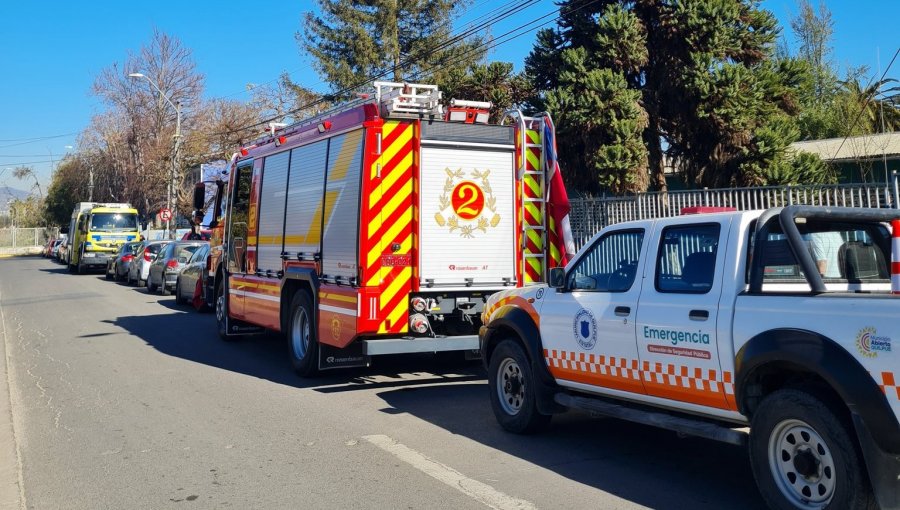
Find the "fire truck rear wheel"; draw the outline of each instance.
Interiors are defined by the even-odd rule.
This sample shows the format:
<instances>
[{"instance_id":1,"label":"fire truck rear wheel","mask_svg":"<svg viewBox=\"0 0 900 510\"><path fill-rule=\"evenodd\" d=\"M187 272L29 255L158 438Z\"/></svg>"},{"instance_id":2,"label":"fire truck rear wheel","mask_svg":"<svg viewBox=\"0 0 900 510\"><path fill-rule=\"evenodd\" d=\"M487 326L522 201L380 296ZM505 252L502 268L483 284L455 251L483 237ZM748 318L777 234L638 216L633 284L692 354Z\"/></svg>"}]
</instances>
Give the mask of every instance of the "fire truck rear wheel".
<instances>
[{"instance_id":1,"label":"fire truck rear wheel","mask_svg":"<svg viewBox=\"0 0 900 510\"><path fill-rule=\"evenodd\" d=\"M534 391L534 378L528 358L520 344L511 338L500 342L491 355L488 372L491 406L497 420L502 427L508 431L521 434L533 433L545 429L550 423L552 416L540 413L537 408Z\"/></svg>"},{"instance_id":2,"label":"fire truck rear wheel","mask_svg":"<svg viewBox=\"0 0 900 510\"><path fill-rule=\"evenodd\" d=\"M852 425L841 419L827 399L821 399L813 393L797 389L782 389L765 397L752 419L749 446L751 466L759 489L769 507L775 509L868 509L876 507L860 451L854 439Z\"/></svg>"},{"instance_id":3,"label":"fire truck rear wheel","mask_svg":"<svg viewBox=\"0 0 900 510\"><path fill-rule=\"evenodd\" d=\"M312 301L307 292L302 290L295 293L291 302L290 324L287 330L288 350L292 365L296 373L303 377L315 376L318 372L318 343L312 319Z\"/></svg>"}]
</instances>

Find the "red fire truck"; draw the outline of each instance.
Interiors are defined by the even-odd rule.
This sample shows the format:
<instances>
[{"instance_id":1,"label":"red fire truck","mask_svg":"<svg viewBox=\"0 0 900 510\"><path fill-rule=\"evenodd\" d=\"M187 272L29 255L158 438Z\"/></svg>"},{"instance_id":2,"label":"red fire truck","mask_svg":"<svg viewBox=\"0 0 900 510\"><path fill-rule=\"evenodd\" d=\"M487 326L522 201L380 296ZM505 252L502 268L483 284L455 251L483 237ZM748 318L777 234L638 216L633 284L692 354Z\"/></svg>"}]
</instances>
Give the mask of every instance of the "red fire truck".
<instances>
[{"instance_id":1,"label":"red fire truck","mask_svg":"<svg viewBox=\"0 0 900 510\"><path fill-rule=\"evenodd\" d=\"M547 116L527 117L511 111L508 124L488 124L488 103L453 100L445 113L437 86L375 82L375 93L311 119L286 127L272 126L267 135L239 150L227 171L227 180L215 181L209 224L212 248L205 291L208 305L215 309L220 336L229 339L267 329L281 332L288 338L288 352L297 373L306 376L323 369L367 365L374 354L477 350L481 314L487 297L494 292L543 280L547 268L554 265L546 251L544 135L551 124ZM194 205L201 215L209 183L200 183L195 190Z\"/></svg>"}]
</instances>

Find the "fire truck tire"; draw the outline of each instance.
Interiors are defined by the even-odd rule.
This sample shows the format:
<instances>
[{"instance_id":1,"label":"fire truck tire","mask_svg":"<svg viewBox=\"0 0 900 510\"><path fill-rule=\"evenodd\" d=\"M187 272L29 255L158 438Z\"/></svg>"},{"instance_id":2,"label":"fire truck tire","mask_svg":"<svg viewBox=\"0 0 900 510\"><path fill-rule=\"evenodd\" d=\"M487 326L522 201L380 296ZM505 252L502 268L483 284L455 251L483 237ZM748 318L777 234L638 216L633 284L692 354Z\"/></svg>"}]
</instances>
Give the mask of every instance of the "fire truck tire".
<instances>
[{"instance_id":1,"label":"fire truck tire","mask_svg":"<svg viewBox=\"0 0 900 510\"><path fill-rule=\"evenodd\" d=\"M521 345L513 340L507 339L500 342L491 355L488 373L491 407L499 424L507 431L520 434L537 432L546 428L550 423L552 416L540 413L537 408L534 390L534 375L531 370L531 365Z\"/></svg>"},{"instance_id":2,"label":"fire truck tire","mask_svg":"<svg viewBox=\"0 0 900 510\"><path fill-rule=\"evenodd\" d=\"M220 339L227 342L238 340L241 336L237 335L228 335L227 313L228 314L224 285L221 281L216 285L215 296L215 311L216 315L217 329Z\"/></svg>"},{"instance_id":3,"label":"fire truck tire","mask_svg":"<svg viewBox=\"0 0 900 510\"><path fill-rule=\"evenodd\" d=\"M797 389L784 389L772 393L763 400L752 419L749 449L751 465L759 490L771 509L800 509L827 508L857 510L875 508L875 501L860 451L854 438L852 426L835 413L827 399L821 399L810 392Z\"/></svg>"},{"instance_id":4,"label":"fire truck tire","mask_svg":"<svg viewBox=\"0 0 900 510\"><path fill-rule=\"evenodd\" d=\"M306 291L301 290L294 294L291 303L290 322L287 329L287 341L290 360L296 373L302 377L310 377L318 374L318 342L312 320L312 300Z\"/></svg>"}]
</instances>

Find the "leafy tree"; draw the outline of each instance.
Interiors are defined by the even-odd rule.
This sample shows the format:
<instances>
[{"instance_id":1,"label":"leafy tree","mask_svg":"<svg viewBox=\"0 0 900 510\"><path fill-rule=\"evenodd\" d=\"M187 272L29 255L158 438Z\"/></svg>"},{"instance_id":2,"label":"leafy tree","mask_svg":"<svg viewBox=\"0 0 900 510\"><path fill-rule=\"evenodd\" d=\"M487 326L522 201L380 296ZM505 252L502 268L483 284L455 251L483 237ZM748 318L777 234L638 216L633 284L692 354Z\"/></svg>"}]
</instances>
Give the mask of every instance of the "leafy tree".
<instances>
[{"instance_id":1,"label":"leafy tree","mask_svg":"<svg viewBox=\"0 0 900 510\"><path fill-rule=\"evenodd\" d=\"M569 72L579 73L579 59L563 57L567 51L582 48L591 68L619 75L618 86L634 93L634 107L621 110L629 113L629 129L641 124L640 137L646 149L647 167L632 149L634 132L614 121L626 120L618 114L601 123L603 102L578 117L568 118L610 142L616 154L634 154L629 158L613 158L585 168L591 175L578 181L597 184L581 189L593 193L607 189L615 192L640 190L648 167L653 188L665 191L664 161L669 160L682 170L689 182L701 186L753 185L767 183L767 172L761 171L789 156L785 149L792 139L766 139L764 135L779 128L785 117L797 115L799 98L797 86L809 78L808 67L774 59L777 25L771 13L759 9L752 0L701 0L689 2L673 0L568 0L562 3L559 28L539 33L537 45L526 60L526 70L542 93L534 103L561 118L567 115L558 106L580 100L584 90L567 83ZM561 157L607 149L587 146L582 139L560 137ZM575 96L567 103L550 101L560 93ZM579 125L565 126L561 119L558 128L581 132ZM627 97L620 90L617 97Z\"/></svg>"},{"instance_id":2,"label":"leafy tree","mask_svg":"<svg viewBox=\"0 0 900 510\"><path fill-rule=\"evenodd\" d=\"M455 13L465 6L469 0L317 0L322 15L306 13L303 23L303 30L295 36L301 48L313 57L315 69L328 83L339 100L349 98L353 90L365 86L368 80L387 71L386 79L397 81L425 80L444 81L444 77L455 68L464 68L471 62L478 62L483 58L484 50L478 48L484 39L476 34L459 40L451 34L451 22Z\"/></svg>"}]
</instances>

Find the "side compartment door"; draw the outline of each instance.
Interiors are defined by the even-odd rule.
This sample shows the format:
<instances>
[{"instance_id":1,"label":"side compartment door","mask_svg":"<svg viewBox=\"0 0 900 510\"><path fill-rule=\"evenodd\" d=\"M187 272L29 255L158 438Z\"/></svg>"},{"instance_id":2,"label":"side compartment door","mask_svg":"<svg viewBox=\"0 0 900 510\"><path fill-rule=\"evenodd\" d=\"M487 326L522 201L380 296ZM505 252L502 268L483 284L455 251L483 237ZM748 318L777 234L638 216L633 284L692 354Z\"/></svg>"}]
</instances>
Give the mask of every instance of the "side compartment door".
<instances>
[{"instance_id":1,"label":"side compartment door","mask_svg":"<svg viewBox=\"0 0 900 510\"><path fill-rule=\"evenodd\" d=\"M646 267L644 282L637 313L637 341L644 384L648 395L705 406L729 409L725 396L725 381L721 370L717 347L717 326L719 301L722 293L722 283L730 218L711 219L698 217L686 223L686 218L682 217L675 222L671 220L659 222L650 245L651 255Z\"/></svg>"},{"instance_id":2,"label":"side compartment door","mask_svg":"<svg viewBox=\"0 0 900 510\"><path fill-rule=\"evenodd\" d=\"M641 288L639 265L643 259L645 228L610 231L598 239L574 261L568 272L565 290L549 289L554 294L545 300L542 308L540 329L545 359L552 374L561 384L572 383L592 386L591 390L602 392L602 388L644 394L639 371L639 363L635 338L635 319Z\"/></svg>"},{"instance_id":3,"label":"side compartment door","mask_svg":"<svg viewBox=\"0 0 900 510\"><path fill-rule=\"evenodd\" d=\"M229 291L228 300L229 314L236 318L243 318L244 312L244 295L246 284L244 277L247 271L247 253L250 218L250 201L253 166L253 161L246 161L238 165L231 177L235 180L230 199L231 205L228 217L229 224L225 241L225 247L227 255L227 283Z\"/></svg>"}]
</instances>

